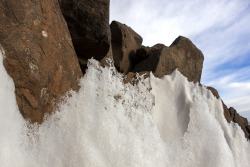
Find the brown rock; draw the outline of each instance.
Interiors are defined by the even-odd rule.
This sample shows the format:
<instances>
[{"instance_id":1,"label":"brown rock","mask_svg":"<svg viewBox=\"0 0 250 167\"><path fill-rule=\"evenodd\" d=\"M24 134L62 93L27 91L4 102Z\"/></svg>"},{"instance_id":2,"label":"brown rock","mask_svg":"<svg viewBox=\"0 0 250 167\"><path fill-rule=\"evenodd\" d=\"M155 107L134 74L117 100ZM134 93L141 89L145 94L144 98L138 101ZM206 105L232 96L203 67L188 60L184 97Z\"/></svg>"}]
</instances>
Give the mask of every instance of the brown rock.
<instances>
[{"instance_id":1,"label":"brown rock","mask_svg":"<svg viewBox=\"0 0 250 167\"><path fill-rule=\"evenodd\" d=\"M150 77L150 72L144 71L145 72L136 73L130 72L126 75L125 76L123 82L126 83L124 84L129 83L133 85L138 84L138 83L140 79L140 77L144 76L142 77L145 79Z\"/></svg>"},{"instance_id":2,"label":"brown rock","mask_svg":"<svg viewBox=\"0 0 250 167\"><path fill-rule=\"evenodd\" d=\"M2 46L5 53L4 56L4 65L9 75L13 78L15 85L15 91L17 103L21 112L24 117L29 119L33 122L42 122L45 113L50 113L60 96L64 95L69 89L79 90L78 81L82 76L77 57L73 48L70 35L66 24L60 10L57 0L39 0L35 1L31 0L0 0L0 43Z\"/></svg>"},{"instance_id":3,"label":"brown rock","mask_svg":"<svg viewBox=\"0 0 250 167\"><path fill-rule=\"evenodd\" d=\"M136 32L126 25L120 23L116 21L112 21L111 26L110 24L111 34L111 38L112 48L114 63L115 67L121 72L126 74L131 70L131 66L130 57L134 57L133 56L138 48L141 47L142 41L142 40L141 36L136 33Z\"/></svg>"},{"instance_id":4,"label":"brown rock","mask_svg":"<svg viewBox=\"0 0 250 167\"><path fill-rule=\"evenodd\" d=\"M225 119L226 117L227 122L231 122L233 120L231 116L230 117L230 113L228 109L223 100L221 100L222 102L224 113Z\"/></svg>"},{"instance_id":5,"label":"brown rock","mask_svg":"<svg viewBox=\"0 0 250 167\"><path fill-rule=\"evenodd\" d=\"M137 49L135 54L130 57L131 62L132 66L133 67L141 61L148 58L150 59L155 58L160 55L162 48L166 46L162 44L157 44L152 47L148 47L142 46L141 48ZM153 69L156 67L153 67L155 63L153 62L149 64L146 65L148 66L144 66L145 70L148 69ZM144 71L143 69L142 71Z\"/></svg>"},{"instance_id":6,"label":"brown rock","mask_svg":"<svg viewBox=\"0 0 250 167\"><path fill-rule=\"evenodd\" d=\"M247 125L246 128L248 132L249 134L250 132L250 125Z\"/></svg>"},{"instance_id":7,"label":"brown rock","mask_svg":"<svg viewBox=\"0 0 250 167\"><path fill-rule=\"evenodd\" d=\"M104 66L102 67L107 66L112 66L110 65L114 66L113 57L112 48L110 44L110 48L108 52L104 58L100 61L100 65Z\"/></svg>"},{"instance_id":8,"label":"brown rock","mask_svg":"<svg viewBox=\"0 0 250 167\"><path fill-rule=\"evenodd\" d=\"M108 52L110 47L110 40L109 17L109 8L110 0L59 0L60 6L64 17L67 23L77 55L80 59L80 63L83 71L86 69L87 59L93 57L98 60L100 60L104 58Z\"/></svg>"},{"instance_id":9,"label":"brown rock","mask_svg":"<svg viewBox=\"0 0 250 167\"><path fill-rule=\"evenodd\" d=\"M213 95L218 99L220 98L218 91L214 88L212 87L205 87L209 90L210 90Z\"/></svg>"},{"instance_id":10,"label":"brown rock","mask_svg":"<svg viewBox=\"0 0 250 167\"><path fill-rule=\"evenodd\" d=\"M162 45L161 47L156 47L159 46L158 44L152 47L148 47L142 46L141 48L137 49L135 55L132 57L131 55L131 60L133 67L132 65L133 72L150 71L159 75L159 77L160 77L164 76L156 70L159 63L160 56L163 48L167 46Z\"/></svg>"},{"instance_id":11,"label":"brown rock","mask_svg":"<svg viewBox=\"0 0 250 167\"><path fill-rule=\"evenodd\" d=\"M134 82L133 84L133 79L134 79L136 74L131 72L129 72L124 78L123 82L126 84L127 83L131 83L133 86Z\"/></svg>"},{"instance_id":12,"label":"brown rock","mask_svg":"<svg viewBox=\"0 0 250 167\"><path fill-rule=\"evenodd\" d=\"M188 39L180 36L173 43L170 47L168 47L161 45L157 45L150 49L155 51L154 52L150 51L146 51L148 55L147 54L147 58L142 60L133 67L132 72L149 71L153 71L151 72L158 74L156 75L163 76L169 74L171 74L174 70L178 68L178 69L183 75L187 77L189 81L200 82L204 57L201 51Z\"/></svg>"}]
</instances>

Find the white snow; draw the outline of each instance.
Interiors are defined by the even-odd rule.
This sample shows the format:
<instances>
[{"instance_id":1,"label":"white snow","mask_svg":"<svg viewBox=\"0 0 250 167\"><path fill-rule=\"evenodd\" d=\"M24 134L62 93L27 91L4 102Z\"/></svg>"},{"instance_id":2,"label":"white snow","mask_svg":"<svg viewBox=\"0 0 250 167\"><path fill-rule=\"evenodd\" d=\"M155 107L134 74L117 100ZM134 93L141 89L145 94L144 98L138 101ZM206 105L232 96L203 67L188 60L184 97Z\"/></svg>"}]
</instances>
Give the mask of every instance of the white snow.
<instances>
[{"instance_id":1,"label":"white snow","mask_svg":"<svg viewBox=\"0 0 250 167\"><path fill-rule=\"evenodd\" d=\"M221 102L214 97L207 89L191 83L176 70L173 74L160 79L156 78L152 75L146 79L140 78L139 85L123 84L122 75L116 72L114 67L107 68L101 68L95 60L90 60L88 71L79 83L81 87L78 93L70 91L70 96L65 96L65 102L60 105L60 109L52 115L47 117L46 121L40 126L26 123L19 113L15 98L13 81L7 74L2 64L2 55L0 55L0 77L1 81L0 88L0 166L7 167L17 166L22 167L52 167L107 166L137 166L150 167L155 166L159 167L163 166L184 167L188 166L197 167L214 167L229 166L250 167L250 145L239 126L227 123L224 118Z\"/></svg>"},{"instance_id":2,"label":"white snow","mask_svg":"<svg viewBox=\"0 0 250 167\"><path fill-rule=\"evenodd\" d=\"M25 155L23 155L22 145L24 141L22 137L26 136L25 132L26 130L25 126L25 122L22 117L18 109L14 92L15 89L13 81L9 76L6 71L3 65L3 58L1 50L0 52L0 82L1 80L0 87L0 166L2 167L21 166L25 166L26 162L23 159Z\"/></svg>"}]
</instances>

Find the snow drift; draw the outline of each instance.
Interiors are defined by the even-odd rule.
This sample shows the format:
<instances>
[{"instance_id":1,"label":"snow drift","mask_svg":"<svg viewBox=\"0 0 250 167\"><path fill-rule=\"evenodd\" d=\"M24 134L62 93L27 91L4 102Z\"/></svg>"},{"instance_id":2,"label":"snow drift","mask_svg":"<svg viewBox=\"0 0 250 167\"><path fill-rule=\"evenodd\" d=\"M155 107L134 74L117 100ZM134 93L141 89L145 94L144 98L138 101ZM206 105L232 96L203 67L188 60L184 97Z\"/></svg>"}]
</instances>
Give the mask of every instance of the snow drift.
<instances>
[{"instance_id":1,"label":"snow drift","mask_svg":"<svg viewBox=\"0 0 250 167\"><path fill-rule=\"evenodd\" d=\"M22 167L48 167L52 166L56 167L103 166L172 166L176 167L191 166L212 166L216 167L227 166L250 167L250 145L239 126L232 123L228 124L224 117L221 101L215 98L206 88L190 82L177 71L160 79L155 77L151 74L150 78L138 77L138 85L124 84L122 76L112 67L101 68L96 60L89 60L88 71L79 83L81 87L79 92L70 91L65 97L64 101L54 113L46 118L42 125L30 124L23 119L18 109L15 99L13 81L7 74L2 64L3 57L0 52L0 123L0 166L7 167L17 166Z\"/></svg>"}]
</instances>

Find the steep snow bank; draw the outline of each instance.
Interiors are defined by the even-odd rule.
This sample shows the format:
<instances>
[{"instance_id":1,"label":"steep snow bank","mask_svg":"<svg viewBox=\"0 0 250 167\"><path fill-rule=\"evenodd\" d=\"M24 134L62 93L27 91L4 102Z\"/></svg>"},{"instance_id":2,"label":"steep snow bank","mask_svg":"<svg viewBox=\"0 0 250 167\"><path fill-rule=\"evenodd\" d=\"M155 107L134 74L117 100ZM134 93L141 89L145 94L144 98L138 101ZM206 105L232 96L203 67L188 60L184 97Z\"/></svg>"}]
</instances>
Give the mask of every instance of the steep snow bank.
<instances>
[{"instance_id":1,"label":"steep snow bank","mask_svg":"<svg viewBox=\"0 0 250 167\"><path fill-rule=\"evenodd\" d=\"M146 79L141 78L138 85L123 84L122 76L116 72L114 68L101 68L95 60L90 60L88 72L80 82L81 88L78 93L70 92L64 103L60 104L60 108L41 125L32 125L25 123L18 110L14 95L14 85L11 79L7 74L2 64L3 55L0 55L0 75L1 79L0 90L0 134L0 166L41 167L52 166L56 167L67 166L73 167L84 166L197 166L250 166L249 158L250 144L246 140L242 131L237 125L229 124L225 121L221 104L211 93L204 88L189 82L177 71L161 80L152 76Z\"/></svg>"}]
</instances>

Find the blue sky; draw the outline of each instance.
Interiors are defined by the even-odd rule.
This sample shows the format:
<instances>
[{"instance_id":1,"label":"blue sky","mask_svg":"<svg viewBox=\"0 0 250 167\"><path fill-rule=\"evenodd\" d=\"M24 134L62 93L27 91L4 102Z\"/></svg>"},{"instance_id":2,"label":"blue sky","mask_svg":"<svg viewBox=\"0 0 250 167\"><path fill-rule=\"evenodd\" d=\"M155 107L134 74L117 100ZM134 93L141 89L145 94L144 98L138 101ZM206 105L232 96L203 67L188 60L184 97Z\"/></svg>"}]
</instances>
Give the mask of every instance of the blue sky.
<instances>
[{"instance_id":1,"label":"blue sky","mask_svg":"<svg viewBox=\"0 0 250 167\"><path fill-rule=\"evenodd\" d=\"M110 9L110 21L115 20L119 21L128 25L143 37L143 45L147 46L151 46L157 43L162 43L168 46L180 35L187 37L192 40L195 45L203 52L205 58L203 66L202 78L201 83L208 86L213 86L218 90L221 97L228 107L232 106L243 115L250 118L250 0L244 0L171 0L111 0Z\"/></svg>"}]
</instances>

